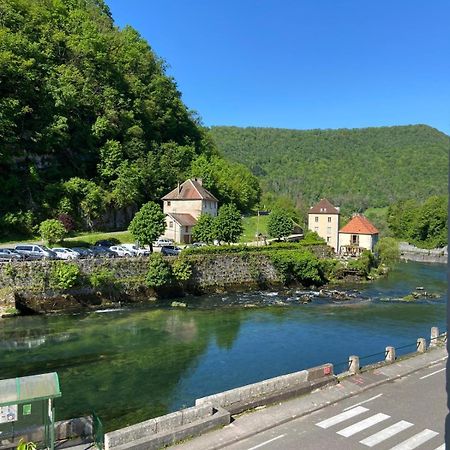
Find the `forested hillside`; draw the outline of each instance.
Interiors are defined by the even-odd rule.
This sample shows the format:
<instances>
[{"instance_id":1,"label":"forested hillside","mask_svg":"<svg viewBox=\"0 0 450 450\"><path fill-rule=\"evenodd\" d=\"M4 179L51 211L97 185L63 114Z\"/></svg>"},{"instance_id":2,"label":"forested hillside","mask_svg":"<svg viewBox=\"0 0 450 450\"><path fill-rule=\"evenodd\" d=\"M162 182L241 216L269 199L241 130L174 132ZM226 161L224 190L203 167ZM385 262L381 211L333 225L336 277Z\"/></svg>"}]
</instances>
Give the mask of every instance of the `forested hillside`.
<instances>
[{"instance_id":1,"label":"forested hillside","mask_svg":"<svg viewBox=\"0 0 450 450\"><path fill-rule=\"evenodd\" d=\"M193 173L191 166L195 161L195 174L204 172L205 161L215 160L206 184L222 202L236 199L246 180L250 182L252 194L238 206L242 209L250 208L258 199L259 189L257 181L245 167L224 161L196 116L184 105L174 80L166 74L164 61L157 56L146 41L130 26L120 29L115 26L109 10L103 0L0 0L0 233L31 233L42 219L64 216L65 223L74 222L76 227L96 227L107 216L115 218L117 212L129 217L143 202L158 199Z\"/></svg>"},{"instance_id":2,"label":"forested hillside","mask_svg":"<svg viewBox=\"0 0 450 450\"><path fill-rule=\"evenodd\" d=\"M244 163L261 180L263 191L288 196L302 209L323 197L327 197L346 212L363 211L367 208L387 206L393 202L406 199L423 200L433 195L441 195L447 192L449 137L435 129L424 125L356 129L320 130L301 131L284 129L260 128L212 127L212 134L215 142L226 157Z\"/></svg>"}]
</instances>

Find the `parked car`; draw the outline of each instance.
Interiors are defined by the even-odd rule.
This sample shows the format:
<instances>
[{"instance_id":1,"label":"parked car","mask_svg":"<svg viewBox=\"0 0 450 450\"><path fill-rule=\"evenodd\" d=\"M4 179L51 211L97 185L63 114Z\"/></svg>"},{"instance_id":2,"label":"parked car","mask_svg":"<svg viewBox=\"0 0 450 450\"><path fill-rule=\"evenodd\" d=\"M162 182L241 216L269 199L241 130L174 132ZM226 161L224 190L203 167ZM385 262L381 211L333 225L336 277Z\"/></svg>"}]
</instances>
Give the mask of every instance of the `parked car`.
<instances>
[{"instance_id":1,"label":"parked car","mask_svg":"<svg viewBox=\"0 0 450 450\"><path fill-rule=\"evenodd\" d=\"M122 257L129 257L133 256L133 253L121 245L116 245L118 246L113 246L109 247L109 249L117 254L117 256Z\"/></svg>"},{"instance_id":2,"label":"parked car","mask_svg":"<svg viewBox=\"0 0 450 450\"><path fill-rule=\"evenodd\" d=\"M159 239L152 244L157 247L170 246L174 244L173 240L164 238L157 238Z\"/></svg>"},{"instance_id":3,"label":"parked car","mask_svg":"<svg viewBox=\"0 0 450 450\"><path fill-rule=\"evenodd\" d=\"M110 248L102 246L93 246L91 249L92 253L94 257L113 258L114 258L118 255L116 253L110 250Z\"/></svg>"},{"instance_id":4,"label":"parked car","mask_svg":"<svg viewBox=\"0 0 450 450\"><path fill-rule=\"evenodd\" d=\"M95 242L94 245L95 246L110 247L116 245L117 245L121 242L115 239L110 239L112 240L100 240Z\"/></svg>"},{"instance_id":5,"label":"parked car","mask_svg":"<svg viewBox=\"0 0 450 450\"><path fill-rule=\"evenodd\" d=\"M19 261L24 259L24 256L20 254L13 249L7 248L0 248L0 261L5 262Z\"/></svg>"},{"instance_id":6,"label":"parked car","mask_svg":"<svg viewBox=\"0 0 450 450\"><path fill-rule=\"evenodd\" d=\"M21 244L16 246L14 250L21 254L28 259L56 259L57 257L56 253L51 250L45 246L40 245L28 244Z\"/></svg>"},{"instance_id":7,"label":"parked car","mask_svg":"<svg viewBox=\"0 0 450 450\"><path fill-rule=\"evenodd\" d=\"M166 245L161 248L161 254L165 256L178 256L181 251L181 249L180 248L173 245Z\"/></svg>"},{"instance_id":8,"label":"parked car","mask_svg":"<svg viewBox=\"0 0 450 450\"><path fill-rule=\"evenodd\" d=\"M121 244L121 246L125 248L133 254L133 255L138 256L147 256L151 254L149 249L144 248L140 247L135 244Z\"/></svg>"},{"instance_id":9,"label":"parked car","mask_svg":"<svg viewBox=\"0 0 450 450\"><path fill-rule=\"evenodd\" d=\"M56 253L58 259L71 260L80 258L80 254L76 251L72 249L68 248L61 247L57 248L52 248L51 250Z\"/></svg>"},{"instance_id":10,"label":"parked car","mask_svg":"<svg viewBox=\"0 0 450 450\"><path fill-rule=\"evenodd\" d=\"M80 255L80 258L93 258L94 256L94 255L91 249L84 247L75 247L71 249L75 251Z\"/></svg>"}]
</instances>

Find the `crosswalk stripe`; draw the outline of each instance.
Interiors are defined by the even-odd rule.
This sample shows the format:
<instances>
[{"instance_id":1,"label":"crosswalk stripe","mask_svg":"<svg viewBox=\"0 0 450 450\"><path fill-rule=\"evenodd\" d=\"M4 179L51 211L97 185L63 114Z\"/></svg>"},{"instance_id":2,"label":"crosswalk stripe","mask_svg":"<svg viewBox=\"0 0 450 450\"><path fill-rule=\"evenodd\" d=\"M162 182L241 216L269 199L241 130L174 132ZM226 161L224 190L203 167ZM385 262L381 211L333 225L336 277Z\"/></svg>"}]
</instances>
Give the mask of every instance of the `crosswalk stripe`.
<instances>
[{"instance_id":1,"label":"crosswalk stripe","mask_svg":"<svg viewBox=\"0 0 450 450\"><path fill-rule=\"evenodd\" d=\"M337 432L337 434L347 437L351 436L378 423L387 419L391 417L390 416L382 413L378 413L368 418L356 423Z\"/></svg>"},{"instance_id":2,"label":"crosswalk stripe","mask_svg":"<svg viewBox=\"0 0 450 450\"><path fill-rule=\"evenodd\" d=\"M428 429L427 429L415 435L394 447L389 450L411 450L416 448L427 441L440 434L436 432Z\"/></svg>"},{"instance_id":3,"label":"crosswalk stripe","mask_svg":"<svg viewBox=\"0 0 450 450\"><path fill-rule=\"evenodd\" d=\"M322 421L316 424L318 426L325 429L342 422L346 420L368 411L368 409L364 407L359 406L354 408L332 417L328 419Z\"/></svg>"},{"instance_id":4,"label":"crosswalk stripe","mask_svg":"<svg viewBox=\"0 0 450 450\"><path fill-rule=\"evenodd\" d=\"M393 425L378 432L359 442L369 447L372 447L385 440L406 429L414 425L413 424L402 420Z\"/></svg>"}]
</instances>

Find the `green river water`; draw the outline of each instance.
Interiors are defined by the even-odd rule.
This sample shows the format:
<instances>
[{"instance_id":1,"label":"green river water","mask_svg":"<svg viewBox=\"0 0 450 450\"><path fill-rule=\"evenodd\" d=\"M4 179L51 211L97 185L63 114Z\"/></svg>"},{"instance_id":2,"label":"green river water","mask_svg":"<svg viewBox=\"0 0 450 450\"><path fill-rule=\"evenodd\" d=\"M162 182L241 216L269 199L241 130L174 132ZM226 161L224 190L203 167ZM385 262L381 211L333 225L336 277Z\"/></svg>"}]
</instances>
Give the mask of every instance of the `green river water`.
<instances>
[{"instance_id":1,"label":"green river water","mask_svg":"<svg viewBox=\"0 0 450 450\"><path fill-rule=\"evenodd\" d=\"M345 370L345 362L351 353L362 356L382 352L387 345L401 347L411 344L399 352L412 352L417 337L429 337L431 326L445 327L447 285L445 265L402 263L386 278L365 285L344 287L355 296L352 300L340 301L316 296L308 305L300 302L302 291L259 292L182 299L189 304L187 309L164 307L134 308L73 315L31 316L2 320L0 330L0 379L53 371L59 372L63 397L57 401L57 419L80 416L95 411L100 417L108 430L134 423L193 404L198 397L328 362L336 363L336 372ZM438 298L407 303L399 300L418 286L423 286L426 291L438 294ZM380 355L361 360L362 365L384 358Z\"/></svg>"}]
</instances>

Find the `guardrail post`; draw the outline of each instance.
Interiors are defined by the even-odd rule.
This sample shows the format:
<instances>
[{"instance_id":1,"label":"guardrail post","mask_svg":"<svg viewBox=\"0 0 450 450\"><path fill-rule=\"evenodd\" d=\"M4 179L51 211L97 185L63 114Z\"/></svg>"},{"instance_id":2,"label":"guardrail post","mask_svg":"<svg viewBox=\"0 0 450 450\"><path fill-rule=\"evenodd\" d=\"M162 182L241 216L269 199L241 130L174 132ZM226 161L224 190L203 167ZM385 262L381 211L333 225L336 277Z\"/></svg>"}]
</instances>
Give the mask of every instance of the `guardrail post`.
<instances>
[{"instance_id":1,"label":"guardrail post","mask_svg":"<svg viewBox=\"0 0 450 450\"><path fill-rule=\"evenodd\" d=\"M437 346L438 342L439 332L439 328L437 327L432 327L431 330L430 343L430 347L434 347Z\"/></svg>"},{"instance_id":2,"label":"guardrail post","mask_svg":"<svg viewBox=\"0 0 450 450\"><path fill-rule=\"evenodd\" d=\"M395 354L395 348L391 346L387 346L389 347L386 347L385 360L386 363L391 363L395 362L396 357Z\"/></svg>"},{"instance_id":3,"label":"guardrail post","mask_svg":"<svg viewBox=\"0 0 450 450\"><path fill-rule=\"evenodd\" d=\"M360 369L359 358L359 356L353 355L351 356L349 356L349 369L348 369L351 374L355 374L359 373Z\"/></svg>"},{"instance_id":4,"label":"guardrail post","mask_svg":"<svg viewBox=\"0 0 450 450\"><path fill-rule=\"evenodd\" d=\"M422 353L426 352L426 339L424 338L418 338L417 341L417 352Z\"/></svg>"}]
</instances>

